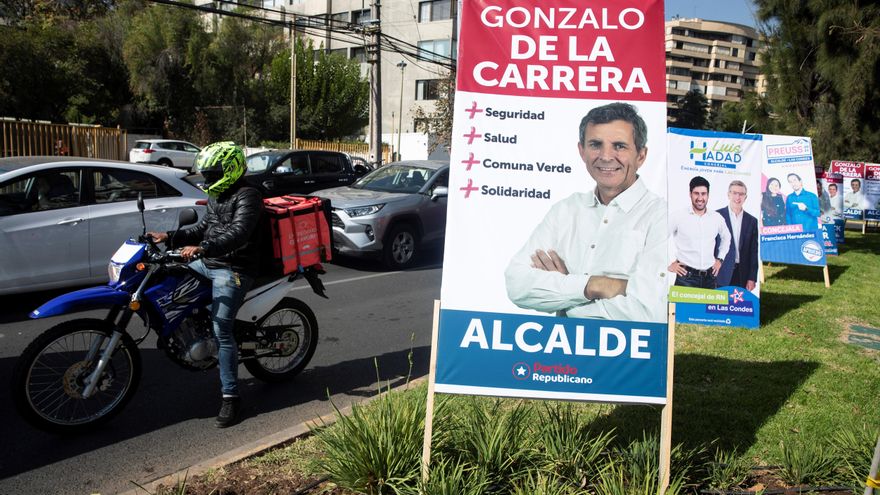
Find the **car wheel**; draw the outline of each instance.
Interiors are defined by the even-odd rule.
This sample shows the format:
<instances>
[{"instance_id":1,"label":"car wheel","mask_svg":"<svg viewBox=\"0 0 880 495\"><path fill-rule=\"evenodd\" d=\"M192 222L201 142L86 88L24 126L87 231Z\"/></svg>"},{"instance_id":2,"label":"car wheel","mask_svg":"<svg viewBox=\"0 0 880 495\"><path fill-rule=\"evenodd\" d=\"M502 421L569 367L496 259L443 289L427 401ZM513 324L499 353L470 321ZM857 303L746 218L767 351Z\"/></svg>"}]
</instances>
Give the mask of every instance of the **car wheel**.
<instances>
[{"instance_id":1,"label":"car wheel","mask_svg":"<svg viewBox=\"0 0 880 495\"><path fill-rule=\"evenodd\" d=\"M415 259L418 240L415 229L410 224L400 224L393 227L385 242L383 256L385 265L389 268L394 269L403 269L409 267Z\"/></svg>"},{"instance_id":2,"label":"car wheel","mask_svg":"<svg viewBox=\"0 0 880 495\"><path fill-rule=\"evenodd\" d=\"M173 167L173 162L172 164L171 160L163 158L158 161L158 164L161 165L169 167Z\"/></svg>"}]
</instances>

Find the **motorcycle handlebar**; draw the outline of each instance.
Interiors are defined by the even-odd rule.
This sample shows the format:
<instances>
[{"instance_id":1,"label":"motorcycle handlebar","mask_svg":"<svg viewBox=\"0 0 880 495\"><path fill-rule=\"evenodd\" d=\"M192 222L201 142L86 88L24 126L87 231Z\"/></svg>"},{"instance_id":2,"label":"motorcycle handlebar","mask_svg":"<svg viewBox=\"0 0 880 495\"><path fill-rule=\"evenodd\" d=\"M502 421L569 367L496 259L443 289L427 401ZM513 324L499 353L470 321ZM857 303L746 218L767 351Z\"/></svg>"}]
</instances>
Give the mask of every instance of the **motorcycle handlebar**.
<instances>
[{"instance_id":1,"label":"motorcycle handlebar","mask_svg":"<svg viewBox=\"0 0 880 495\"><path fill-rule=\"evenodd\" d=\"M181 262L187 262L202 258L202 254L196 254L189 258L184 258L181 254L181 249L176 249L174 250L168 251L164 254L170 261Z\"/></svg>"}]
</instances>

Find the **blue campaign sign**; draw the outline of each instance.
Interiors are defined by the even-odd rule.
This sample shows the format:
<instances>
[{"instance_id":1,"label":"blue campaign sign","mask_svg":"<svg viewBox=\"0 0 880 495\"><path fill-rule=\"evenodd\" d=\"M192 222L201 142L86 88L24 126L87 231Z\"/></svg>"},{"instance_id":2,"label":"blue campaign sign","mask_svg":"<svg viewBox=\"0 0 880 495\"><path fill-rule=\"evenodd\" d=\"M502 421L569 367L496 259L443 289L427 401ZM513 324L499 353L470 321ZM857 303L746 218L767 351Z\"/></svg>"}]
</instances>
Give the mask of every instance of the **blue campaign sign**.
<instances>
[{"instance_id":1,"label":"blue campaign sign","mask_svg":"<svg viewBox=\"0 0 880 495\"><path fill-rule=\"evenodd\" d=\"M828 224L822 224L822 235L825 255L837 255L839 254L835 223Z\"/></svg>"},{"instance_id":2,"label":"blue campaign sign","mask_svg":"<svg viewBox=\"0 0 880 495\"><path fill-rule=\"evenodd\" d=\"M641 403L662 404L666 403L667 324L607 320L567 318L455 310L440 311L435 387L438 392L465 394L623 403Z\"/></svg>"},{"instance_id":3,"label":"blue campaign sign","mask_svg":"<svg viewBox=\"0 0 880 495\"><path fill-rule=\"evenodd\" d=\"M760 309L759 298L749 291L739 287L727 286L718 289L728 292L728 304L710 304L676 303L676 321L682 323L752 328L758 328L760 324Z\"/></svg>"},{"instance_id":4,"label":"blue campaign sign","mask_svg":"<svg viewBox=\"0 0 880 495\"><path fill-rule=\"evenodd\" d=\"M816 266L826 266L826 259L824 249L824 241L822 232L814 230L805 232L801 231L781 232L770 234L762 234L760 238L760 244L761 258L765 261Z\"/></svg>"}]
</instances>

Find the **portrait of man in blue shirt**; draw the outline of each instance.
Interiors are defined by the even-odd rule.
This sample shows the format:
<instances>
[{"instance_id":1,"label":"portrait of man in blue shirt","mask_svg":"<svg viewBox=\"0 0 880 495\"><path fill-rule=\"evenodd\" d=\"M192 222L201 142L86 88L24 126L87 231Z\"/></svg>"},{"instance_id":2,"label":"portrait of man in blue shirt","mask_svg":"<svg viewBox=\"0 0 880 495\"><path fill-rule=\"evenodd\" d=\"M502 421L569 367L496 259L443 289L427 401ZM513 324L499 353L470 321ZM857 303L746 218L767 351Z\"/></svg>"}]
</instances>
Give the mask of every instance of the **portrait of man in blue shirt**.
<instances>
[{"instance_id":1,"label":"portrait of man in blue shirt","mask_svg":"<svg viewBox=\"0 0 880 495\"><path fill-rule=\"evenodd\" d=\"M790 225L794 225L798 224L802 225L803 231L813 231L818 230L818 218L820 214L819 200L817 195L808 191L804 190L801 177L797 174L791 173L786 177L793 191L786 199L786 224Z\"/></svg>"}]
</instances>

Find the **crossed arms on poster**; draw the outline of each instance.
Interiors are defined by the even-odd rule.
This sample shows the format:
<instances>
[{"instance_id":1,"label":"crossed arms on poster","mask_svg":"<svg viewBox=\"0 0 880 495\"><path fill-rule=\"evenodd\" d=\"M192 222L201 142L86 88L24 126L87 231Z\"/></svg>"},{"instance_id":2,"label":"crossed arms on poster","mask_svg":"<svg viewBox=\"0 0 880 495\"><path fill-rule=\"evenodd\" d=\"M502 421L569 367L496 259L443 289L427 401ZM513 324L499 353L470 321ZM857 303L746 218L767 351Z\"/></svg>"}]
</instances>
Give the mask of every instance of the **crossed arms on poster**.
<instances>
[{"instance_id":1,"label":"crossed arms on poster","mask_svg":"<svg viewBox=\"0 0 880 495\"><path fill-rule=\"evenodd\" d=\"M647 155L647 127L632 105L621 103L613 103L592 109L582 120L579 129L578 151L596 185L595 191L587 193L576 193L554 205L511 261L505 273L508 296L514 304L522 308L555 313L561 316L656 322L665 322L667 315L667 232L666 201L649 191L637 174Z\"/></svg>"}]
</instances>

